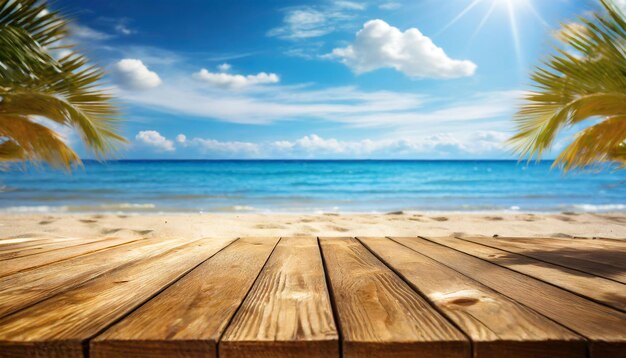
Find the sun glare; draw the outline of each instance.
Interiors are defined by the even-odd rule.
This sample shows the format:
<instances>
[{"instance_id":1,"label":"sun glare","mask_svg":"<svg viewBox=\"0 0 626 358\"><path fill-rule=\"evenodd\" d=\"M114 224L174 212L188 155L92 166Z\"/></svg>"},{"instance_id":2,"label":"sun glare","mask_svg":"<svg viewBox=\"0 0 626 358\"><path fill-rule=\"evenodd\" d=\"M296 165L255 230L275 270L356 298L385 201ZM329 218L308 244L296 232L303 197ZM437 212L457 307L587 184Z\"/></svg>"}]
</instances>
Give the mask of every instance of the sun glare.
<instances>
[{"instance_id":1,"label":"sun glare","mask_svg":"<svg viewBox=\"0 0 626 358\"><path fill-rule=\"evenodd\" d=\"M532 0L473 0L464 8L449 22L445 26L439 33L444 32L464 17L479 5L489 3L488 7L470 38L470 44L480 32L493 15L500 13L508 18L514 48L518 61L522 63L522 49L518 22L518 18L525 13L529 13L544 26L549 26L539 13L534 6Z\"/></svg>"}]
</instances>

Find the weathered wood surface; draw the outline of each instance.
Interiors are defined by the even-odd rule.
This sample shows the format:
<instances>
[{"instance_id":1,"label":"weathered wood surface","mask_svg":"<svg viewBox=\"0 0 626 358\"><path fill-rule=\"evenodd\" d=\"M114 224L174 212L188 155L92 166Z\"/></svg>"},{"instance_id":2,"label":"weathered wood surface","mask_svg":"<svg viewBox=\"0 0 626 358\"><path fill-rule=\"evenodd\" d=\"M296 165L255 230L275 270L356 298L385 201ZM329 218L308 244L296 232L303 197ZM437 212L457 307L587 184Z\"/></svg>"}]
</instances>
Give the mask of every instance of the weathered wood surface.
<instances>
[{"instance_id":1,"label":"weathered wood surface","mask_svg":"<svg viewBox=\"0 0 626 358\"><path fill-rule=\"evenodd\" d=\"M422 293L471 338L474 343L474 356L479 357L547 357L583 357L587 354L583 338L555 323L551 320L437 261L421 254L387 238L358 238L363 243L416 289Z\"/></svg>"},{"instance_id":2,"label":"weathered wood surface","mask_svg":"<svg viewBox=\"0 0 626 358\"><path fill-rule=\"evenodd\" d=\"M615 281L583 272L537 260L529 257L494 248L498 246L486 238L463 237L462 239L438 238L449 246L493 263L533 277L607 305L626 312L626 285Z\"/></svg>"},{"instance_id":3,"label":"weathered wood surface","mask_svg":"<svg viewBox=\"0 0 626 358\"><path fill-rule=\"evenodd\" d=\"M445 262L447 266L505 295L551 319L588 339L589 350L592 356L599 357L626 355L626 314L551 285L523 274L518 273L506 268L500 267L473 256L446 246L445 242L432 237L427 240L419 238L392 238L396 241L440 262Z\"/></svg>"},{"instance_id":4,"label":"weathered wood surface","mask_svg":"<svg viewBox=\"0 0 626 358\"><path fill-rule=\"evenodd\" d=\"M4 238L0 239L0 253L4 254L8 252L15 251L23 250L33 248L40 246L45 246L50 245L61 242L65 243L70 247L72 241L81 240L76 238L39 238L31 237L27 238L21 237L17 237L13 238Z\"/></svg>"},{"instance_id":5,"label":"weathered wood surface","mask_svg":"<svg viewBox=\"0 0 626 358\"><path fill-rule=\"evenodd\" d=\"M70 246L65 248L28 256L9 259L2 261L0 267L0 277L35 268L48 264L65 260L82 255L135 241L138 239L118 238L112 238L110 239L91 242L82 245Z\"/></svg>"},{"instance_id":6,"label":"weathered wood surface","mask_svg":"<svg viewBox=\"0 0 626 358\"><path fill-rule=\"evenodd\" d=\"M416 356L465 357L469 356L470 346L466 338L419 295L356 240L352 238L325 238L320 241L343 338L343 357L405 357Z\"/></svg>"},{"instance_id":7,"label":"weathered wood surface","mask_svg":"<svg viewBox=\"0 0 626 358\"><path fill-rule=\"evenodd\" d=\"M59 249L63 249L75 245L81 245L97 241L106 240L109 238L89 239L67 238L65 239L57 238L55 239L42 239L19 243L6 245L2 245L0 240L0 261L15 258L27 256Z\"/></svg>"},{"instance_id":8,"label":"weathered wood surface","mask_svg":"<svg viewBox=\"0 0 626 358\"><path fill-rule=\"evenodd\" d=\"M467 238L262 238L181 240L143 239L134 241L38 239L34 238L0 239L0 272L10 272L0 279L0 357L148 357L171 356L200 357L414 357L626 357L626 285L618 281L625 270L617 259L626 252L626 241L573 239ZM16 271L5 264L35 258L34 266L24 264ZM530 256L528 252L550 254L542 257ZM566 253L558 258L554 252Z\"/></svg>"},{"instance_id":9,"label":"weathered wood surface","mask_svg":"<svg viewBox=\"0 0 626 358\"><path fill-rule=\"evenodd\" d=\"M15 313L0 320L0 351L4 356L19 357L30 356L83 357L83 343L94 336L120 318L124 316L228 244L232 239L206 239L179 246L160 255L142 260L87 282L80 286L56 295L46 300Z\"/></svg>"},{"instance_id":10,"label":"weathered wood surface","mask_svg":"<svg viewBox=\"0 0 626 358\"><path fill-rule=\"evenodd\" d=\"M626 283L626 250L621 250L611 245L600 243L594 240L587 244L581 240L573 240L569 243L565 243L561 240L520 238L518 239L498 238L485 239L483 244L514 253L530 257L539 260L613 280L622 283Z\"/></svg>"},{"instance_id":11,"label":"weathered wood surface","mask_svg":"<svg viewBox=\"0 0 626 358\"><path fill-rule=\"evenodd\" d=\"M317 238L311 237L282 238L274 250L258 279L232 321L219 344L219 355L223 357L278 356L285 357L320 357L337 356L339 351L338 336L324 274Z\"/></svg>"},{"instance_id":12,"label":"weathered wood surface","mask_svg":"<svg viewBox=\"0 0 626 358\"><path fill-rule=\"evenodd\" d=\"M199 266L155 298L109 329L91 342L91 357L170 357L174 356L197 357L215 357L217 353L217 344L226 327L245 297L278 240L277 238L245 238L235 242Z\"/></svg>"},{"instance_id":13,"label":"weathered wood surface","mask_svg":"<svg viewBox=\"0 0 626 358\"><path fill-rule=\"evenodd\" d=\"M149 258L180 245L177 241L143 240L138 242L132 242L76 257L42 266L26 271L0 278L0 287L5 288L0 291L0 318L59 293L77 286L89 280L135 261Z\"/></svg>"}]
</instances>

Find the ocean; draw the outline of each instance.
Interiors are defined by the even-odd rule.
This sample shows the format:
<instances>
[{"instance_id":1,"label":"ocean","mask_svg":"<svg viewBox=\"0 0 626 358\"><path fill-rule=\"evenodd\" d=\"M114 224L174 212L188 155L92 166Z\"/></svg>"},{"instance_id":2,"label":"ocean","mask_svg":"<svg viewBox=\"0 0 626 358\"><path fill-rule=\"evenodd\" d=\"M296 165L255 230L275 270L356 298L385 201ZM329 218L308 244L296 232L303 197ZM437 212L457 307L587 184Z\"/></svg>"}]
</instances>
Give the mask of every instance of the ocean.
<instances>
[{"instance_id":1,"label":"ocean","mask_svg":"<svg viewBox=\"0 0 626 358\"><path fill-rule=\"evenodd\" d=\"M551 162L533 163L506 161L334 161L281 160L162 161L129 160L105 162L86 161L83 167L70 173L42 168L29 168L0 172L0 212L109 212L113 213L172 212L256 212L301 213L341 212L380 213L396 211L458 211L589 212L626 211L626 171L609 169L596 173L575 173L564 175L557 169L550 170Z\"/></svg>"}]
</instances>

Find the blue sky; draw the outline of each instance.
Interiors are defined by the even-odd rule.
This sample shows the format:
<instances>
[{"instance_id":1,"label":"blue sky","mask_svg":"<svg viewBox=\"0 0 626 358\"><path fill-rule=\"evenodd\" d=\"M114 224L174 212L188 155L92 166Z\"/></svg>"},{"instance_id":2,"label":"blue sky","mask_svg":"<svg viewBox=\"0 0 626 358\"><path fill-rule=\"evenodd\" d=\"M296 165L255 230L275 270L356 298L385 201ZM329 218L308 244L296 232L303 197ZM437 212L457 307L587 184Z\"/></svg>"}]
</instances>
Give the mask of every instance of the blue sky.
<instances>
[{"instance_id":1,"label":"blue sky","mask_svg":"<svg viewBox=\"0 0 626 358\"><path fill-rule=\"evenodd\" d=\"M502 143L513 131L512 116L523 92L529 88L528 73L551 49L555 29L599 5L593 0L368 0L286 1L253 0L223 1L185 0L120 1L100 0L58 0L53 4L73 17L72 36L93 60L107 69L110 84L118 97L125 121L122 132L132 142L117 154L121 158L382 158L420 159L513 158ZM87 158L75 133L65 133L69 141Z\"/></svg>"}]
</instances>

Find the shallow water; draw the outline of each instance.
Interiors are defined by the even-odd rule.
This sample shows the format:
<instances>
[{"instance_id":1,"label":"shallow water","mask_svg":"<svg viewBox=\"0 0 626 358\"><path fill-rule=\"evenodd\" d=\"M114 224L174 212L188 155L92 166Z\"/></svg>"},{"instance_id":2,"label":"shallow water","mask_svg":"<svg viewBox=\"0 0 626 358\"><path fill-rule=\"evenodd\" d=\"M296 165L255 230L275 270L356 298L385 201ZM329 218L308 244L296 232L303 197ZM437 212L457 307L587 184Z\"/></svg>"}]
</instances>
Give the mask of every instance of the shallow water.
<instances>
[{"instance_id":1,"label":"shallow water","mask_svg":"<svg viewBox=\"0 0 626 358\"><path fill-rule=\"evenodd\" d=\"M512 161L115 161L104 163L90 161L70 175L60 171L30 168L25 170L0 173L0 210L15 212L297 212L383 212L403 210L458 211L484 211L499 210L524 211L626 211L626 171L606 170L599 173L577 173L564 176L559 170L550 170L550 162L529 165Z\"/></svg>"}]
</instances>

